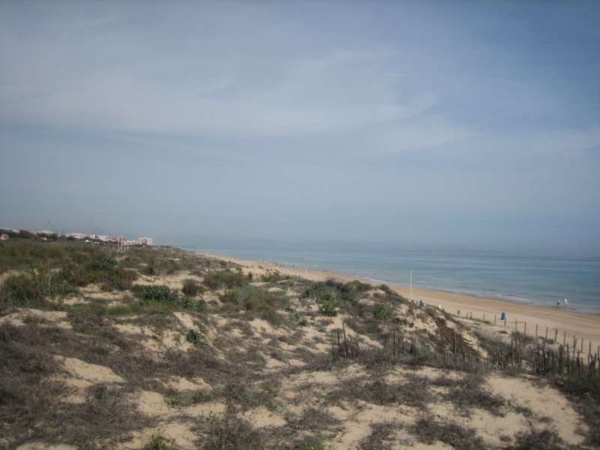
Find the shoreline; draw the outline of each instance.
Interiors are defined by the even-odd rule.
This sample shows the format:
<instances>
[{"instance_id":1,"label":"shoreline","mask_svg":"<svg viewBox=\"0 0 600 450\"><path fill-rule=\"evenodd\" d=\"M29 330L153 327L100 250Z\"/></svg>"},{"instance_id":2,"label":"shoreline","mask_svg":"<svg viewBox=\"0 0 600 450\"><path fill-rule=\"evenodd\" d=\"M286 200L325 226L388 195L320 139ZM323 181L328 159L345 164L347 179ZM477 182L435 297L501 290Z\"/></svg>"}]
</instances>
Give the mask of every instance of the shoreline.
<instances>
[{"instance_id":1,"label":"shoreline","mask_svg":"<svg viewBox=\"0 0 600 450\"><path fill-rule=\"evenodd\" d=\"M413 300L417 301L422 300L429 305L442 308L449 313L466 319L466 314L471 314L473 319L486 320L493 324L495 316L498 328L505 325L499 320L502 311L507 313L506 329L523 331L526 325L528 335L534 335L537 326L538 335L545 336L547 328L549 339L557 336L560 343L572 344L575 336L579 347L582 339L586 351L590 342L594 353L600 348L600 313L584 312L547 305L528 303L502 298L413 286ZM195 251L194 253L214 259L233 262L254 273L263 273L276 270L285 275L302 277L314 281L324 281L331 277L346 282L356 280L373 285L386 284L397 293L410 299L410 287L404 284L392 283L346 274L340 271L292 266L272 261L256 260L229 255Z\"/></svg>"}]
</instances>

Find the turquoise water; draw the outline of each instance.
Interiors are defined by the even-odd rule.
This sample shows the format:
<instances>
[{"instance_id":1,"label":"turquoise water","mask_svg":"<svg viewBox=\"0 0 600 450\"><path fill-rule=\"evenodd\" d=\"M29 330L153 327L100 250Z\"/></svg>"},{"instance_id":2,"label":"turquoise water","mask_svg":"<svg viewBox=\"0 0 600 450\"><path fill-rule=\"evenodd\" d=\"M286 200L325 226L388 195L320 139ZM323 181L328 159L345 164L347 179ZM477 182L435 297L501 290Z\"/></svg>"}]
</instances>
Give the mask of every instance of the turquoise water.
<instances>
[{"instance_id":1,"label":"turquoise water","mask_svg":"<svg viewBox=\"0 0 600 450\"><path fill-rule=\"evenodd\" d=\"M582 311L600 313L600 260L582 260L502 255L496 253L464 252L450 251L446 252L405 250L372 244L312 243L257 241L231 241L208 239L191 239L176 245L188 249L277 262L298 267L334 270L355 276L387 282L409 284L409 270L413 271L413 286L440 289L545 305L554 305L557 301L568 297L570 308Z\"/></svg>"}]
</instances>

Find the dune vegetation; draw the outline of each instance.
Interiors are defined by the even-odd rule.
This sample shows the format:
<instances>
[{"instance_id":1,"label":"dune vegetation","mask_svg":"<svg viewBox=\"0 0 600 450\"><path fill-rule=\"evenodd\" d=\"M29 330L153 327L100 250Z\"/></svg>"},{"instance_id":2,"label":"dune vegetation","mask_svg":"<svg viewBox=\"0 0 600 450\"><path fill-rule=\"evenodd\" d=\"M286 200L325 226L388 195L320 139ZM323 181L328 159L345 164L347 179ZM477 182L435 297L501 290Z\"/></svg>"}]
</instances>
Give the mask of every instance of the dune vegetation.
<instances>
[{"instance_id":1,"label":"dune vegetation","mask_svg":"<svg viewBox=\"0 0 600 450\"><path fill-rule=\"evenodd\" d=\"M110 246L16 238L0 243L0 448L37 449L293 449L575 449L600 448L600 374L597 360L572 354L554 342L481 326L477 321L457 318L435 307L419 307L385 286L330 280L317 282L260 268L255 270L171 248L134 247L121 252Z\"/></svg>"}]
</instances>

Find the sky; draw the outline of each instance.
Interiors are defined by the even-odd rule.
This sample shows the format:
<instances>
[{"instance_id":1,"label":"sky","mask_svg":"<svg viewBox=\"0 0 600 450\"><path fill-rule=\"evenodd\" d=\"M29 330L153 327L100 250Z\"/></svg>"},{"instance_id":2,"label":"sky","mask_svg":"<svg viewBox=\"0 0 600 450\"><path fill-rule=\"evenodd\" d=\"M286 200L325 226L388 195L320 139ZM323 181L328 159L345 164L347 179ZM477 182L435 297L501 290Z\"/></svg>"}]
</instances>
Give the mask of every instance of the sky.
<instances>
[{"instance_id":1,"label":"sky","mask_svg":"<svg viewBox=\"0 0 600 450\"><path fill-rule=\"evenodd\" d=\"M393 1L95 2L8 1L0 2L0 227L154 236L160 243L181 243L192 238L255 239L358 242L600 257L600 26L600 2L575 1L397 2Z\"/></svg>"}]
</instances>

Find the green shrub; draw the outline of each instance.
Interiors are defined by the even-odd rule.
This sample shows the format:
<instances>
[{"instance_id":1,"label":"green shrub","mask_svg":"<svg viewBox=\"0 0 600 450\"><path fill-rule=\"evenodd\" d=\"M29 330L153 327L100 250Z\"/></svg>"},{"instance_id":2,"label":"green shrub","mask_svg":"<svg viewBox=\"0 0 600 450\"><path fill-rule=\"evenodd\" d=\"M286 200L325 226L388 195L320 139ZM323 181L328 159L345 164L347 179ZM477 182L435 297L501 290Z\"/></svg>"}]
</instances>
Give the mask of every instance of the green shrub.
<instances>
[{"instance_id":1,"label":"green shrub","mask_svg":"<svg viewBox=\"0 0 600 450\"><path fill-rule=\"evenodd\" d=\"M84 270L91 272L113 272L117 265L117 262L115 258L104 256L99 257L91 260L84 264Z\"/></svg>"},{"instance_id":2,"label":"green shrub","mask_svg":"<svg viewBox=\"0 0 600 450\"><path fill-rule=\"evenodd\" d=\"M133 286L133 282L138 278L137 272L128 269L120 268L116 268L107 274L104 281L103 288L106 290L114 289L123 291L129 289Z\"/></svg>"},{"instance_id":3,"label":"green shrub","mask_svg":"<svg viewBox=\"0 0 600 450\"><path fill-rule=\"evenodd\" d=\"M309 297L313 298L318 302L327 300L331 298L335 297L335 291L328 286L323 282L315 282L310 285L303 293L303 297L307 298Z\"/></svg>"},{"instance_id":4,"label":"green shrub","mask_svg":"<svg viewBox=\"0 0 600 450\"><path fill-rule=\"evenodd\" d=\"M318 310L321 315L328 316L332 317L337 315L337 302L333 300L327 300L320 304L320 305Z\"/></svg>"},{"instance_id":5,"label":"green shrub","mask_svg":"<svg viewBox=\"0 0 600 450\"><path fill-rule=\"evenodd\" d=\"M318 437L307 437L302 440L296 443L293 448L296 450L325 450L325 446L322 438Z\"/></svg>"},{"instance_id":6,"label":"green shrub","mask_svg":"<svg viewBox=\"0 0 600 450\"><path fill-rule=\"evenodd\" d=\"M244 286L246 287L237 288L229 290L221 296L221 301L237 310L244 310L248 312L257 313L261 317L270 322L277 325L281 322L281 318L277 312L280 308L285 308L288 303L287 298L276 296L269 292L254 286Z\"/></svg>"},{"instance_id":7,"label":"green shrub","mask_svg":"<svg viewBox=\"0 0 600 450\"><path fill-rule=\"evenodd\" d=\"M225 287L230 289L236 287L241 287L249 283L249 279L241 271L221 270L219 271L208 272L204 277L203 284L210 289L217 289Z\"/></svg>"},{"instance_id":8,"label":"green shrub","mask_svg":"<svg viewBox=\"0 0 600 450\"><path fill-rule=\"evenodd\" d=\"M164 396L165 400L170 406L175 407L180 406L182 403L182 399L183 401L181 394L177 389L170 388L165 392Z\"/></svg>"},{"instance_id":9,"label":"green shrub","mask_svg":"<svg viewBox=\"0 0 600 450\"><path fill-rule=\"evenodd\" d=\"M42 304L44 301L45 293L41 284L34 276L24 275L14 275L7 278L4 282L0 290L0 297L3 306L34 306Z\"/></svg>"},{"instance_id":10,"label":"green shrub","mask_svg":"<svg viewBox=\"0 0 600 450\"><path fill-rule=\"evenodd\" d=\"M178 304L181 308L198 312L202 312L206 310L206 303L203 299L195 300L189 297L185 297L179 300Z\"/></svg>"},{"instance_id":11,"label":"green shrub","mask_svg":"<svg viewBox=\"0 0 600 450\"><path fill-rule=\"evenodd\" d=\"M373 318L377 319L378 320L386 320L390 319L393 313L393 309L381 303L379 303L374 305L372 310Z\"/></svg>"},{"instance_id":12,"label":"green shrub","mask_svg":"<svg viewBox=\"0 0 600 450\"><path fill-rule=\"evenodd\" d=\"M208 428L206 433L206 437L199 449L206 450L236 450L240 449L249 450L262 450L265 446L263 437L259 430L255 430L247 421L232 414L227 414L220 418L212 416L208 419Z\"/></svg>"},{"instance_id":13,"label":"green shrub","mask_svg":"<svg viewBox=\"0 0 600 450\"><path fill-rule=\"evenodd\" d=\"M373 288L369 285L356 280L348 283L341 282L333 279L329 279L324 282L317 282L313 283L307 288L303 294L303 297L313 297L318 303L330 301L331 299L338 300L342 302L353 302L359 298L361 294Z\"/></svg>"},{"instance_id":14,"label":"green shrub","mask_svg":"<svg viewBox=\"0 0 600 450\"><path fill-rule=\"evenodd\" d=\"M94 283L100 284L104 290L110 290L114 289L121 290L126 290L131 288L138 275L135 271L117 266L117 262L114 258L100 257L82 264L75 261L70 261L64 265L61 272L63 277L71 284L82 287Z\"/></svg>"},{"instance_id":15,"label":"green shrub","mask_svg":"<svg viewBox=\"0 0 600 450\"><path fill-rule=\"evenodd\" d=\"M150 441L144 448L144 450L174 450L175 448L171 442L159 435L153 435Z\"/></svg>"},{"instance_id":16,"label":"green shrub","mask_svg":"<svg viewBox=\"0 0 600 450\"><path fill-rule=\"evenodd\" d=\"M152 301L172 303L177 303L179 300L178 292L164 285L133 285L132 291L135 296L141 300L146 301Z\"/></svg>"},{"instance_id":17,"label":"green shrub","mask_svg":"<svg viewBox=\"0 0 600 450\"><path fill-rule=\"evenodd\" d=\"M7 278L0 289L0 304L7 306L17 306L40 307L44 306L47 298L51 298L62 297L74 293L77 289L66 281L60 273L54 273L45 272L41 273L26 275L22 274L18 275L14 275Z\"/></svg>"},{"instance_id":18,"label":"green shrub","mask_svg":"<svg viewBox=\"0 0 600 450\"><path fill-rule=\"evenodd\" d=\"M194 297L199 294L203 292L202 286L195 281L196 280L189 279L185 280L182 288L182 292L185 296Z\"/></svg>"},{"instance_id":19,"label":"green shrub","mask_svg":"<svg viewBox=\"0 0 600 450\"><path fill-rule=\"evenodd\" d=\"M379 289L390 295L395 295L395 292L386 284L382 284L378 286L378 290Z\"/></svg>"},{"instance_id":20,"label":"green shrub","mask_svg":"<svg viewBox=\"0 0 600 450\"><path fill-rule=\"evenodd\" d=\"M187 331L186 336L186 341L195 344L199 343L201 339L201 335L197 332L191 329Z\"/></svg>"}]
</instances>

